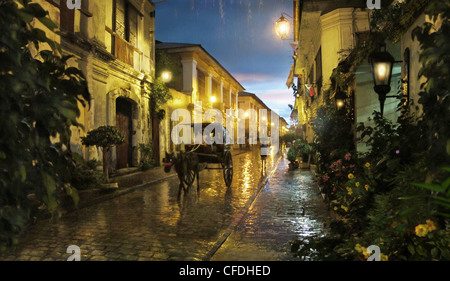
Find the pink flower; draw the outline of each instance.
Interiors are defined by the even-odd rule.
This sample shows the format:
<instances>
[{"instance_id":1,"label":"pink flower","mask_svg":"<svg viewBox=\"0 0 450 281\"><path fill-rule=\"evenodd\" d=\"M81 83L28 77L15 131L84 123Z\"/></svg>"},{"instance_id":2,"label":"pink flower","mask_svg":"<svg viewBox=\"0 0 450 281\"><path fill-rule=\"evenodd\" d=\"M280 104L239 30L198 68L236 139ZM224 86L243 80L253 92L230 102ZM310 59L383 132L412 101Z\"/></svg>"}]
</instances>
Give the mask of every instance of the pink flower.
<instances>
[{"instance_id":1,"label":"pink flower","mask_svg":"<svg viewBox=\"0 0 450 281\"><path fill-rule=\"evenodd\" d=\"M344 166L342 166L342 170L345 171L348 169Z\"/></svg>"},{"instance_id":2,"label":"pink flower","mask_svg":"<svg viewBox=\"0 0 450 281\"><path fill-rule=\"evenodd\" d=\"M336 163L337 166L340 166L342 164L342 160L338 160Z\"/></svg>"},{"instance_id":3,"label":"pink flower","mask_svg":"<svg viewBox=\"0 0 450 281\"><path fill-rule=\"evenodd\" d=\"M328 181L330 177L328 175L324 175L322 178L322 179L324 182Z\"/></svg>"},{"instance_id":4,"label":"pink flower","mask_svg":"<svg viewBox=\"0 0 450 281\"><path fill-rule=\"evenodd\" d=\"M344 158L345 158L345 160L349 161L351 158L351 154L349 153L347 153Z\"/></svg>"},{"instance_id":5,"label":"pink flower","mask_svg":"<svg viewBox=\"0 0 450 281\"><path fill-rule=\"evenodd\" d=\"M352 163L349 167L352 169L355 167L354 163L353 165Z\"/></svg>"},{"instance_id":6,"label":"pink flower","mask_svg":"<svg viewBox=\"0 0 450 281\"><path fill-rule=\"evenodd\" d=\"M330 153L330 156L333 156L333 153Z\"/></svg>"},{"instance_id":7,"label":"pink flower","mask_svg":"<svg viewBox=\"0 0 450 281\"><path fill-rule=\"evenodd\" d=\"M342 173L340 172L336 174L337 177L341 177L342 175Z\"/></svg>"}]
</instances>

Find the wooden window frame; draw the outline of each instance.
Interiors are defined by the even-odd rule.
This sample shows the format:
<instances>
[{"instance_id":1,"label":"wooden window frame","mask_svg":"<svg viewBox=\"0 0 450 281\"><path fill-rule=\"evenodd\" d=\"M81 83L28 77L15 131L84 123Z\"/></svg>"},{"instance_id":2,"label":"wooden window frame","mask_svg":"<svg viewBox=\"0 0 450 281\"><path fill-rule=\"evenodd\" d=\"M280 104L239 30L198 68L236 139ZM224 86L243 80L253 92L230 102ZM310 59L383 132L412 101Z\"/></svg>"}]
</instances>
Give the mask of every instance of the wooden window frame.
<instances>
[{"instance_id":1,"label":"wooden window frame","mask_svg":"<svg viewBox=\"0 0 450 281\"><path fill-rule=\"evenodd\" d=\"M116 31L116 21L117 17L116 13L117 9L117 0L112 0L113 5L112 10L113 10L112 19L112 29L106 27L106 31L111 34L111 51L114 56L121 61L131 66L134 66L134 51L142 55L143 54L137 47L133 45L129 42L130 38L130 34L129 11L130 7L135 10L140 17L143 16L137 8L128 1L124 0L125 4L125 9L124 13L125 19L125 38L122 38ZM139 33L139 24L137 24L136 45L138 45Z\"/></svg>"}]
</instances>

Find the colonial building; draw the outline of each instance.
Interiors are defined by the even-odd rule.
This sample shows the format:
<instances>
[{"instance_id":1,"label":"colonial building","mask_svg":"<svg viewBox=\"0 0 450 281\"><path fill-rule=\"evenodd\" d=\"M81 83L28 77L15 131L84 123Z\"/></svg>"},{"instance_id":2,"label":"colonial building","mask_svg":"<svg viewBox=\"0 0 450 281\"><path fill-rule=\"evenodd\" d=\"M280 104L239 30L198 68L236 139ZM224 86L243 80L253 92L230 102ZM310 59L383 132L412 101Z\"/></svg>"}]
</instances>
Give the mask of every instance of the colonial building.
<instances>
[{"instance_id":1,"label":"colonial building","mask_svg":"<svg viewBox=\"0 0 450 281\"><path fill-rule=\"evenodd\" d=\"M282 135L284 130L282 128L281 124L287 127L287 122L276 113L269 108L256 94L247 92L240 92L238 96L238 108L244 112L245 124L245 134L246 144L256 144L260 141L262 137L271 136L272 131L272 127L278 130L278 134ZM266 122L267 126L267 133L260 131L260 122ZM265 112L265 116L260 114Z\"/></svg>"},{"instance_id":2,"label":"colonial building","mask_svg":"<svg viewBox=\"0 0 450 281\"><path fill-rule=\"evenodd\" d=\"M314 134L312 123L319 107L326 104L329 97L323 94L332 86L330 78L334 70L342 60L344 60L358 43L360 36L369 31L369 12L365 1L315 1L303 1L303 5L299 6L301 18L298 28L299 35L298 48L294 72L298 80L299 96L296 100L295 108L298 112L299 123L305 138L310 142L313 140ZM358 120L367 119L377 107L378 100L369 95L358 95ZM362 91L362 87L370 86L370 71L368 67L358 74L359 87L358 92ZM394 113L395 105L388 105L387 116Z\"/></svg>"},{"instance_id":3,"label":"colonial building","mask_svg":"<svg viewBox=\"0 0 450 281\"><path fill-rule=\"evenodd\" d=\"M231 109L237 111L237 94L245 89L222 65L199 44L169 43L160 42L156 45L156 49L166 52L180 64L182 71L178 76L174 75L172 85L171 91L173 98L163 109L165 109L167 118L160 123L160 152L169 152L177 149L171 140L171 131L178 122L171 122L171 114L177 109L188 109L191 115L191 121L203 121L204 114L210 109L217 109L222 113L224 125L226 118L234 119L235 115L229 116L227 110ZM195 110L195 104L199 104L201 101L201 106L200 110Z\"/></svg>"},{"instance_id":4,"label":"colonial building","mask_svg":"<svg viewBox=\"0 0 450 281\"><path fill-rule=\"evenodd\" d=\"M298 94L296 100L295 107L304 137L309 141L313 140L314 134L312 123L320 106L332 103L337 105L337 89L330 89L332 82L330 78L337 67L341 64L351 65L355 59L356 49L362 45L371 32L370 21L370 14L374 11L367 7L366 1L305 1L294 0L298 24L294 27L295 37L294 66L292 76L297 78ZM405 20L398 19L398 23L390 27L399 33L398 40L384 42L387 50L395 59L390 87L391 91L388 96L405 95L408 102L415 100L417 105L418 97L413 95L419 91L421 81L417 79L420 66L419 61L419 49L418 42L412 40L411 32L416 26L421 25L427 20L424 15L420 13L427 1L415 0L408 4L413 10L414 15ZM370 124L369 119L375 110L380 112L380 103L377 95L374 90L374 81L368 53L355 68L349 68L348 72L353 78L344 90L345 104L341 104L345 110L351 110L354 117L355 128L358 123ZM395 122L401 113L396 110L400 100L391 98L386 100L384 108L384 117ZM393 4L400 1L382 1L382 10ZM358 151L364 151L365 147L359 146ZM331 94L323 95L328 89Z\"/></svg>"},{"instance_id":5,"label":"colonial building","mask_svg":"<svg viewBox=\"0 0 450 281\"><path fill-rule=\"evenodd\" d=\"M82 108L79 122L84 125L84 130L78 129L72 131L72 150L81 154L87 159L102 159L101 152L93 148L87 149L81 145L80 137L85 136L88 131L103 125L109 125L116 126L125 136L125 143L112 150L110 157L113 169L119 169L138 165L140 158L138 146L142 143L148 143L150 139L150 123L148 97L151 84L154 80L155 67L154 54L155 4L147 0L104 0L100 1L88 0L81 0L81 9L70 9L65 0L37 0L49 13L52 20L60 25L61 32L59 36L53 35L61 45L65 55L72 55L74 59L68 60L71 65L82 70L86 77L91 95L90 107Z\"/></svg>"}]
</instances>

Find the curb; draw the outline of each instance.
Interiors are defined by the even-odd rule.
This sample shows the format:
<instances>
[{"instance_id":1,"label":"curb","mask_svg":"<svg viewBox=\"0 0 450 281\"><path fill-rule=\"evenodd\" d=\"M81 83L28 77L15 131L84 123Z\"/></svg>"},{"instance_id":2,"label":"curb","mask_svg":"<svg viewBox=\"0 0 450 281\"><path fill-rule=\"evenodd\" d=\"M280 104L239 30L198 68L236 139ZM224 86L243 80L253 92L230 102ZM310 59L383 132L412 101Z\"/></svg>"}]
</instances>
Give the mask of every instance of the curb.
<instances>
[{"instance_id":1,"label":"curb","mask_svg":"<svg viewBox=\"0 0 450 281\"><path fill-rule=\"evenodd\" d=\"M231 234L244 220L247 216L250 211L253 207L257 199L261 193L264 189L264 188L270 180L277 169L280 162L284 155L280 155L273 168L268 175L260 180L258 184L258 189L247 202L242 211L240 215L236 216L239 218L233 220L233 221L222 236L216 243L209 251L208 253L203 256L202 261L209 261L228 238Z\"/></svg>"}]
</instances>

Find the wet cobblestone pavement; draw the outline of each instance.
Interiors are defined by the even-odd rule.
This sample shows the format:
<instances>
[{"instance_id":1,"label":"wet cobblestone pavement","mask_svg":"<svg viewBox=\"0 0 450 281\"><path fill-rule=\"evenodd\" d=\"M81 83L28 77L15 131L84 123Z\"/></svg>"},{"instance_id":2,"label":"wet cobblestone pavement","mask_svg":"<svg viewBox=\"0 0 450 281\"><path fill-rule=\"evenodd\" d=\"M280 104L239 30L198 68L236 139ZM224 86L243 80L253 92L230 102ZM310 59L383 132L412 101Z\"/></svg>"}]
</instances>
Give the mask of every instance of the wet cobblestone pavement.
<instances>
[{"instance_id":1,"label":"wet cobblestone pavement","mask_svg":"<svg viewBox=\"0 0 450 281\"><path fill-rule=\"evenodd\" d=\"M289 243L293 239L324 233L324 223L328 216L310 172L304 170L288 171L288 160L279 154L268 157L266 171L262 172L260 157L258 151L239 154L233 157L234 165L234 180L230 189L225 186L221 170L205 170L200 173L200 194L196 189L196 182L190 191L177 200L178 188L178 179L173 177L127 194L79 210L78 214L72 213L54 222L42 221L31 227L16 250L0 255L0 260L37 261L64 261L71 255L65 252L69 246L76 245L81 249L81 261L169 261L226 260L233 261L252 260L256 261L293 260ZM271 178L267 183L267 174Z\"/></svg>"},{"instance_id":2,"label":"wet cobblestone pavement","mask_svg":"<svg viewBox=\"0 0 450 281\"><path fill-rule=\"evenodd\" d=\"M327 223L329 215L320 195L319 190L312 178L312 173L307 170L288 171L288 165L289 161L284 157L280 162L276 171L257 199L253 207L243 221L233 232L212 258L213 261L291 261L300 259L294 258L290 250L290 241L315 236L322 236L327 234Z\"/></svg>"},{"instance_id":3,"label":"wet cobblestone pavement","mask_svg":"<svg viewBox=\"0 0 450 281\"><path fill-rule=\"evenodd\" d=\"M206 170L200 173L200 194L194 187L177 201L178 187L178 179L174 177L104 202L79 210L78 214L74 213L69 214L55 222L42 221L32 226L23 238L19 247L13 252L9 252L0 256L0 260L39 261L64 261L71 255L66 253L68 246L75 245L81 249L81 261L107 260L112 261L156 261L179 260L185 261L202 260L220 240L233 224L241 219L248 205L257 192L261 181L264 177L261 171L261 163L258 150L234 156L234 179L231 188L226 188L221 170ZM281 157L277 155L267 158L267 170L270 171Z\"/></svg>"}]
</instances>

